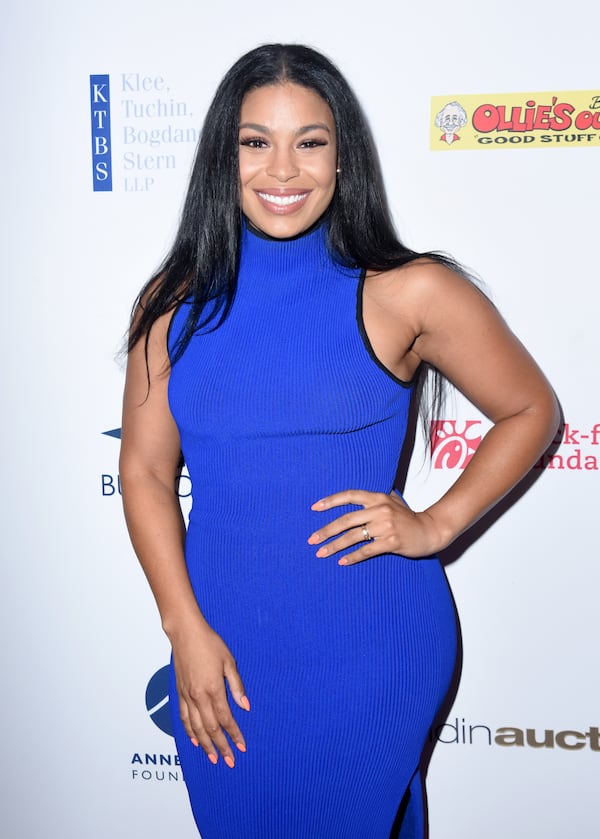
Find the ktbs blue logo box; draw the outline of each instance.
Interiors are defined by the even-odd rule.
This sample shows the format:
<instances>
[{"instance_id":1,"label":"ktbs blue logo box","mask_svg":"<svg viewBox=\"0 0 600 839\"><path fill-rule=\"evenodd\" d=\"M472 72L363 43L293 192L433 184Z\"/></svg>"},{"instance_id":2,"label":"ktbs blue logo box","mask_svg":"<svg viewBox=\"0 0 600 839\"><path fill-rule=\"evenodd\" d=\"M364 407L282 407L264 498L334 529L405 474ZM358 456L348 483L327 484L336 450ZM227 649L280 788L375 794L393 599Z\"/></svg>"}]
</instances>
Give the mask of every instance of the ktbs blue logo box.
<instances>
[{"instance_id":1,"label":"ktbs blue logo box","mask_svg":"<svg viewBox=\"0 0 600 839\"><path fill-rule=\"evenodd\" d=\"M90 75L90 95L91 119L93 187L93 191L112 191L112 169L110 119L110 87L109 74L103 75Z\"/></svg>"}]
</instances>

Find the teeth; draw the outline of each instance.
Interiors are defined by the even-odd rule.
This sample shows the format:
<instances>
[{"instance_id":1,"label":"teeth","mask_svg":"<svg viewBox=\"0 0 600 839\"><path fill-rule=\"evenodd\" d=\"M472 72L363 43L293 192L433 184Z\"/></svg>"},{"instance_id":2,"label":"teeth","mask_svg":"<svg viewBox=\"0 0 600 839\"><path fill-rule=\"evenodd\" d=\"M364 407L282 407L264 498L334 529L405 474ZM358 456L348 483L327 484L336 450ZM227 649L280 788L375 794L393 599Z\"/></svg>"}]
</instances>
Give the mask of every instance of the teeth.
<instances>
[{"instance_id":1,"label":"teeth","mask_svg":"<svg viewBox=\"0 0 600 839\"><path fill-rule=\"evenodd\" d=\"M278 206L288 206L292 204L297 203L306 197L307 193L303 193L294 195L276 195L258 192L259 196L264 200Z\"/></svg>"}]
</instances>

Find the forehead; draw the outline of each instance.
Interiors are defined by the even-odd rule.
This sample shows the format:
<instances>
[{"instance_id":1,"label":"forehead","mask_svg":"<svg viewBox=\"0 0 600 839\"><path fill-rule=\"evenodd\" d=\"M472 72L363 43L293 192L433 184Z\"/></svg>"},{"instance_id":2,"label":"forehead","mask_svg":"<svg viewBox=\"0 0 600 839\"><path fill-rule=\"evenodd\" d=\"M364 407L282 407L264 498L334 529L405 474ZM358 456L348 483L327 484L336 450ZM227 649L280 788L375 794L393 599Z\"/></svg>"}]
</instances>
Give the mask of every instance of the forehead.
<instances>
[{"instance_id":1,"label":"forehead","mask_svg":"<svg viewBox=\"0 0 600 839\"><path fill-rule=\"evenodd\" d=\"M295 130L304 126L322 123L333 131L335 127L333 115L328 105L314 90L292 83L283 83L256 88L248 92L243 99L240 114L240 125L247 122L263 125L273 130Z\"/></svg>"}]
</instances>

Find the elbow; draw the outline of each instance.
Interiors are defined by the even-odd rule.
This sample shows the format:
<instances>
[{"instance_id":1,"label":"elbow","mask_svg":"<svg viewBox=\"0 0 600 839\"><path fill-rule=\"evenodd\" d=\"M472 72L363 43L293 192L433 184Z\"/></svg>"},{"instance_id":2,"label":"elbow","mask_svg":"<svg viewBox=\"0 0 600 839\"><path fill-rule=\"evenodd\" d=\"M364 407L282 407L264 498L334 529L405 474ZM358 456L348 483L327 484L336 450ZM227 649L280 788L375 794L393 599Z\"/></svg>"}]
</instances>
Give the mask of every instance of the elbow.
<instances>
[{"instance_id":1,"label":"elbow","mask_svg":"<svg viewBox=\"0 0 600 839\"><path fill-rule=\"evenodd\" d=\"M555 439L563 417L560 404L551 386L547 384L544 390L530 409L530 413L532 413L538 418L541 441L541 452L545 451L552 443Z\"/></svg>"},{"instance_id":2,"label":"elbow","mask_svg":"<svg viewBox=\"0 0 600 839\"><path fill-rule=\"evenodd\" d=\"M179 463L169 461L149 459L139 455L137 451L129 451L126 446L122 446L119 461L119 481L124 504L133 497L147 493L154 495L171 494L176 497L176 486L180 473Z\"/></svg>"}]
</instances>

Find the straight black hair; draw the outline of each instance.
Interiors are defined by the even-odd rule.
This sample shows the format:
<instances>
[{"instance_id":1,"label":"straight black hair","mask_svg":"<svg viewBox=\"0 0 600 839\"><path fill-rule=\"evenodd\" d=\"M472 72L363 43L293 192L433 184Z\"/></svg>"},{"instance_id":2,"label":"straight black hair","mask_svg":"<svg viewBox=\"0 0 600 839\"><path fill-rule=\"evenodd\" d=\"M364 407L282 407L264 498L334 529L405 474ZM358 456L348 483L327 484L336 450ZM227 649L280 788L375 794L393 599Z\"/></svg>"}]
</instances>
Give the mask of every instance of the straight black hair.
<instances>
[{"instance_id":1,"label":"straight black hair","mask_svg":"<svg viewBox=\"0 0 600 839\"><path fill-rule=\"evenodd\" d=\"M243 98L251 90L270 85L293 83L314 91L328 104L334 117L340 173L333 198L324 218L331 256L342 264L367 270L386 271L424 256L463 273L452 259L436 252L418 253L404 246L396 234L387 203L379 162L367 121L353 91L335 65L319 52L302 45L267 44L256 48L241 57L223 78L208 110L200 136L178 231L172 247L159 269L142 290L135 303L128 345L130 351L143 338L147 342L150 329L157 318L172 310L185 298L191 298L190 311L171 358L173 364L181 357L196 330L209 325L216 329L228 315L235 295L239 263L242 216L240 204L238 151L239 119ZM434 372L433 378L428 376L429 408L439 408L443 390L441 377ZM427 365L422 365L417 389L423 389Z\"/></svg>"}]
</instances>

